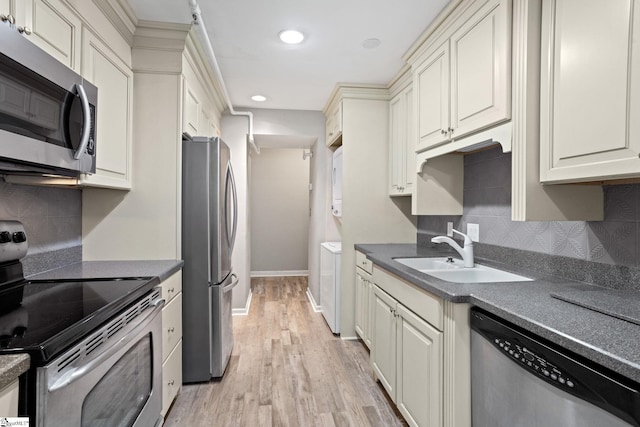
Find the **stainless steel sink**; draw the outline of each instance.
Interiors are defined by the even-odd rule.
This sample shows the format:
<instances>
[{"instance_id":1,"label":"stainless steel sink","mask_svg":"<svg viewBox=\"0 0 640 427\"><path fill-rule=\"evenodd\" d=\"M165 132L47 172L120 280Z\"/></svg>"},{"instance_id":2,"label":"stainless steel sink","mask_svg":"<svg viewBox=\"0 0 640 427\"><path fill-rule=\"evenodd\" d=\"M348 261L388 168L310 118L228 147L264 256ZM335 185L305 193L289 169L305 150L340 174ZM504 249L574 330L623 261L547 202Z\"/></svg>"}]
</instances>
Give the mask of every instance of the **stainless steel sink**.
<instances>
[{"instance_id":1,"label":"stainless steel sink","mask_svg":"<svg viewBox=\"0 0 640 427\"><path fill-rule=\"evenodd\" d=\"M453 258L453 262L447 261L451 258L443 257L430 257L428 258L395 258L396 261L411 268L416 270L446 281L458 283L487 283L510 282L530 281L534 279L490 267L476 264L470 268L466 268L461 260Z\"/></svg>"}]
</instances>

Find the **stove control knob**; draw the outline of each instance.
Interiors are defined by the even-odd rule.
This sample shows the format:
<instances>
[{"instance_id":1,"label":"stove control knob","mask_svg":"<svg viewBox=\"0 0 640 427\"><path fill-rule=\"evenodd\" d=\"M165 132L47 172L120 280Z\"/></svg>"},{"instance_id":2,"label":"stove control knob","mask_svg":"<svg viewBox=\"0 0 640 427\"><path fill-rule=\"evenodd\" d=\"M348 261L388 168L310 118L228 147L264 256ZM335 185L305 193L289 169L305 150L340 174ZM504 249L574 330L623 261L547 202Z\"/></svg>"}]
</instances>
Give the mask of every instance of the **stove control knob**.
<instances>
[{"instance_id":1,"label":"stove control knob","mask_svg":"<svg viewBox=\"0 0 640 427\"><path fill-rule=\"evenodd\" d=\"M13 241L16 243L21 243L26 241L27 240L26 235L24 232L20 231L16 232L14 232L12 238L13 236Z\"/></svg>"},{"instance_id":2,"label":"stove control knob","mask_svg":"<svg viewBox=\"0 0 640 427\"><path fill-rule=\"evenodd\" d=\"M11 233L7 231L3 231L1 232L0 233L0 244L9 242L12 240Z\"/></svg>"}]
</instances>

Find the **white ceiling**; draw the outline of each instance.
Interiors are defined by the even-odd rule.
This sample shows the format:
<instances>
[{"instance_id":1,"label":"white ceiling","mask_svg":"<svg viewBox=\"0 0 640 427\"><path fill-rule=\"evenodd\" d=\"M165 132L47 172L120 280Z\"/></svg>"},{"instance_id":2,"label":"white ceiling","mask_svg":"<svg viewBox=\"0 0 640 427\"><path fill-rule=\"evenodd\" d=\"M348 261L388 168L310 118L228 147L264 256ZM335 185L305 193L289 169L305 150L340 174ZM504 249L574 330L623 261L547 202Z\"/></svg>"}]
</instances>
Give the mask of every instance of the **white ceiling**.
<instances>
[{"instance_id":1,"label":"white ceiling","mask_svg":"<svg viewBox=\"0 0 640 427\"><path fill-rule=\"evenodd\" d=\"M306 110L321 110L337 82L386 84L402 67L402 55L450 0L293 0L199 0L199 7L219 64L226 87L234 107ZM157 21L187 23L191 21L188 0L129 0L139 19ZM278 40L278 32L288 28L302 31L306 37L302 44L295 46L285 45ZM361 43L370 38L381 39L380 47L365 49ZM262 94L269 99L259 104L249 98L255 94Z\"/></svg>"}]
</instances>

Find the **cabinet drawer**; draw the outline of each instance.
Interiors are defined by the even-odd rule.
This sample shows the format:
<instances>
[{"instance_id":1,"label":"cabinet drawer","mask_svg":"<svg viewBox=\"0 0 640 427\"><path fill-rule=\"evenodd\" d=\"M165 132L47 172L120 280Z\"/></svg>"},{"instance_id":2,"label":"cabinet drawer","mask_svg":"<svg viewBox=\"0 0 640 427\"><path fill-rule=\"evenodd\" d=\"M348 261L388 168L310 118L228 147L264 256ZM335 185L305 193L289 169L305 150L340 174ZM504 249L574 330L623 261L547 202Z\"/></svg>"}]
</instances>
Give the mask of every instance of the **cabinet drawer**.
<instances>
[{"instance_id":1,"label":"cabinet drawer","mask_svg":"<svg viewBox=\"0 0 640 427\"><path fill-rule=\"evenodd\" d=\"M180 340L178 344L163 364L163 379L162 396L163 400L162 415L164 418L173 401L180 389L182 382L182 341Z\"/></svg>"},{"instance_id":2,"label":"cabinet drawer","mask_svg":"<svg viewBox=\"0 0 640 427\"><path fill-rule=\"evenodd\" d=\"M182 295L181 293L171 301L162 311L163 339L163 360L165 360L169 354L180 340L182 336Z\"/></svg>"},{"instance_id":3,"label":"cabinet drawer","mask_svg":"<svg viewBox=\"0 0 640 427\"><path fill-rule=\"evenodd\" d=\"M182 275L181 270L171 276L161 283L162 293L162 298L165 299L167 305L176 295L177 295L181 292L182 286Z\"/></svg>"},{"instance_id":4,"label":"cabinet drawer","mask_svg":"<svg viewBox=\"0 0 640 427\"><path fill-rule=\"evenodd\" d=\"M381 269L376 267L373 271L373 280L375 284L413 312L439 330L443 331L443 304L442 299L421 289L410 283Z\"/></svg>"},{"instance_id":5,"label":"cabinet drawer","mask_svg":"<svg viewBox=\"0 0 640 427\"><path fill-rule=\"evenodd\" d=\"M358 251L356 251L356 265L360 268L367 272L367 273L372 274L373 270L373 265L372 261L367 259L365 254L362 253Z\"/></svg>"}]
</instances>

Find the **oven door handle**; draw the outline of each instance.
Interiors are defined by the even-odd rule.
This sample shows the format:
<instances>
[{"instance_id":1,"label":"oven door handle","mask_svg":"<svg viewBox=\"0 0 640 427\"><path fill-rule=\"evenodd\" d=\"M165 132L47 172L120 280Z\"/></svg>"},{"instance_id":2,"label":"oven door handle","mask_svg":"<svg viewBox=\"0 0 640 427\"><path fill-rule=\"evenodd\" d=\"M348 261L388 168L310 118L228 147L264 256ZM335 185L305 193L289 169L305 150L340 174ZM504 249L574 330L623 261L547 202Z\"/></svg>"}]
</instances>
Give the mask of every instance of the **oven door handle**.
<instances>
[{"instance_id":1,"label":"oven door handle","mask_svg":"<svg viewBox=\"0 0 640 427\"><path fill-rule=\"evenodd\" d=\"M132 342L137 336L141 332L147 328L149 324L153 321L155 317L162 309L165 303L165 299L158 299L153 302L153 309L145 316L140 319L125 335L111 345L103 352L93 359L89 360L86 364L80 366L75 369L71 370L66 374L61 377L53 384L48 388L49 392L53 392L69 385L78 380L118 352L125 346Z\"/></svg>"}]
</instances>

